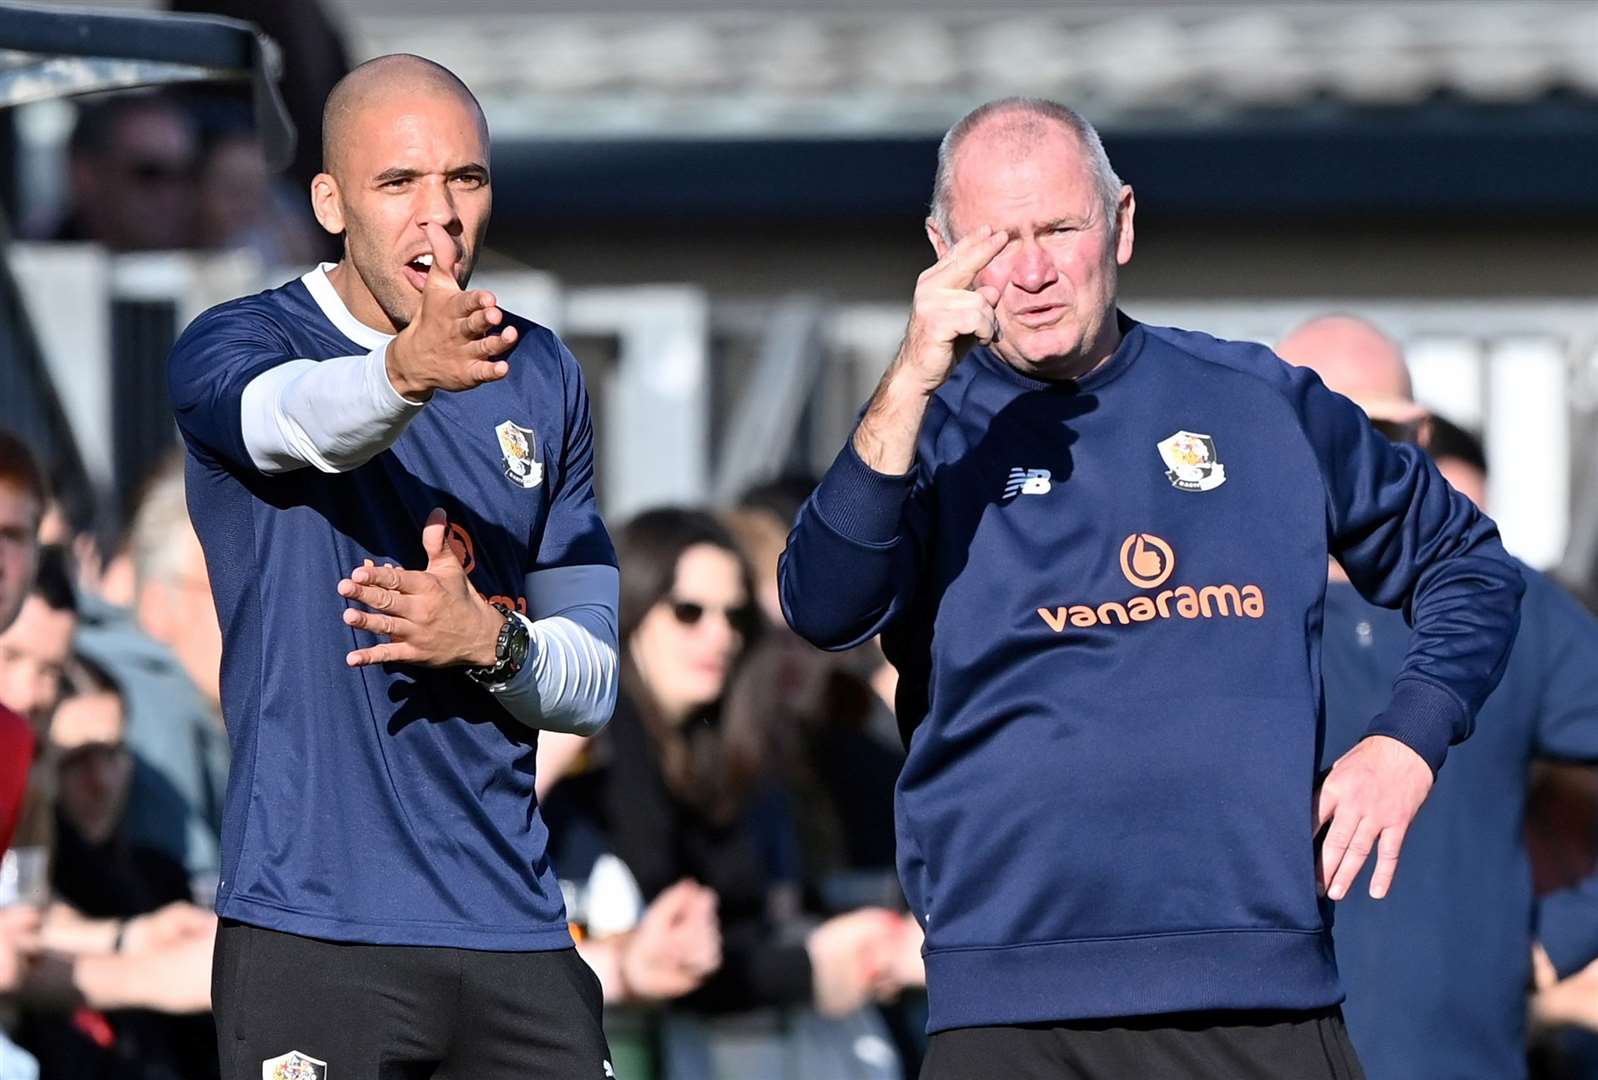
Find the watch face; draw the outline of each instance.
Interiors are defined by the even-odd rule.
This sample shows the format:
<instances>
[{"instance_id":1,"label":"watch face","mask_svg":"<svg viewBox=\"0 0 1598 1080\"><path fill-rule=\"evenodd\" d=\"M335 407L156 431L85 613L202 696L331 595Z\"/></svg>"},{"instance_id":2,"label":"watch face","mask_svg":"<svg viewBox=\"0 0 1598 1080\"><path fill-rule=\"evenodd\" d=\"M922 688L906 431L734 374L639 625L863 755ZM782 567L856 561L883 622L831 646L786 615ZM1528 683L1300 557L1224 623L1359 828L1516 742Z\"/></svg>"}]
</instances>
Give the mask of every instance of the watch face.
<instances>
[{"instance_id":1,"label":"watch face","mask_svg":"<svg viewBox=\"0 0 1598 1080\"><path fill-rule=\"evenodd\" d=\"M513 617L511 631L507 645L507 654L506 658L514 671L519 671L526 661L530 650L530 637L525 623L518 618Z\"/></svg>"}]
</instances>

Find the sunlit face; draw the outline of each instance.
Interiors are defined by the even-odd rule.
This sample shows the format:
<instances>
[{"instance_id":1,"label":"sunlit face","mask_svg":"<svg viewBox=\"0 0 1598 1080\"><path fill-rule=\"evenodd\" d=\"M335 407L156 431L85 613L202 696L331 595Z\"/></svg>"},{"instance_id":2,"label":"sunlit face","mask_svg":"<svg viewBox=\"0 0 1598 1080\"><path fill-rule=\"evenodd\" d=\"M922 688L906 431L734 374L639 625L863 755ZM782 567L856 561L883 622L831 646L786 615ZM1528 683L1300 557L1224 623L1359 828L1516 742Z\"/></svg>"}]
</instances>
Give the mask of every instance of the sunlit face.
<instances>
[{"instance_id":1,"label":"sunlit face","mask_svg":"<svg viewBox=\"0 0 1598 1080\"><path fill-rule=\"evenodd\" d=\"M722 697L731 667L746 644L746 629L757 615L744 585L742 567L736 555L707 543L689 547L678 559L673 587L668 596L650 608L629 640L630 656L665 719L674 722Z\"/></svg>"},{"instance_id":2,"label":"sunlit face","mask_svg":"<svg viewBox=\"0 0 1598 1080\"><path fill-rule=\"evenodd\" d=\"M6 481L0 481L0 632L4 631L14 620L32 584L36 570L39 544L37 536L42 508L35 497Z\"/></svg>"},{"instance_id":3,"label":"sunlit face","mask_svg":"<svg viewBox=\"0 0 1598 1080\"><path fill-rule=\"evenodd\" d=\"M77 619L72 612L54 610L38 595L30 595L25 600L15 621L0 637L0 703L27 717L38 735L42 735L60 698L62 674L71 653L71 643Z\"/></svg>"},{"instance_id":4,"label":"sunlit face","mask_svg":"<svg viewBox=\"0 0 1598 1080\"><path fill-rule=\"evenodd\" d=\"M1045 136L1023 147L991 129L978 128L955 152L948 214L953 237L942 237L930 222L929 235L940 257L965 234L983 225L1008 233L1010 242L979 275L975 284L997 290L1000 339L993 347L999 356L1022 373L1045 379L1078 376L1106 357L1118 339L1115 318L1118 269L1132 258L1134 201L1130 187L1122 187L1115 210L1106 207L1091 167L1071 133L1051 123Z\"/></svg>"},{"instance_id":5,"label":"sunlit face","mask_svg":"<svg viewBox=\"0 0 1598 1080\"><path fill-rule=\"evenodd\" d=\"M132 762L124 743L124 720L121 700L115 693L101 692L71 697L61 703L51 723L48 739L57 761L57 802L63 814L89 843L100 843L110 838L122 816L128 794Z\"/></svg>"},{"instance_id":6,"label":"sunlit face","mask_svg":"<svg viewBox=\"0 0 1598 1080\"><path fill-rule=\"evenodd\" d=\"M138 592L136 604L140 625L146 632L170 648L196 687L203 693L214 709L220 709L220 669L222 645L218 618L209 582L203 550L192 528L186 528L183 536L172 541L183 545L178 567L171 577L146 582Z\"/></svg>"},{"instance_id":7,"label":"sunlit face","mask_svg":"<svg viewBox=\"0 0 1598 1080\"><path fill-rule=\"evenodd\" d=\"M346 127L360 134L342 149L335 174L321 173L313 183L312 199L318 219L329 232L345 234L345 258L329 277L355 318L380 331L394 333L409 324L418 309L427 271L421 259L431 251L423 223L436 221L454 241L456 255L455 279L464 286L471 276L492 208L487 139L479 113L466 101L450 94L422 93L367 105Z\"/></svg>"}]
</instances>

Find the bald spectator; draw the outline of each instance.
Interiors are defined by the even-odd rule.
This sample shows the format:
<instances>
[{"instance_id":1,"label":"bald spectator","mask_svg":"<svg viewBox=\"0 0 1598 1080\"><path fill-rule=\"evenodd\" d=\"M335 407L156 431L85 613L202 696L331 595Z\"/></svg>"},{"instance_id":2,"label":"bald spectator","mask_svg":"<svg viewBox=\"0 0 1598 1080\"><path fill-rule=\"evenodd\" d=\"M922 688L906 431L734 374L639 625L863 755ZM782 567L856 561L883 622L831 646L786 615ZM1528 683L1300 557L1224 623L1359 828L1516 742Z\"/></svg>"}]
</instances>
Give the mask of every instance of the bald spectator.
<instances>
[{"instance_id":1,"label":"bald spectator","mask_svg":"<svg viewBox=\"0 0 1598 1080\"><path fill-rule=\"evenodd\" d=\"M1406 834L1401 886L1378 904L1357 887L1339 904L1334 934L1338 965L1349 995L1343 1008L1351 1035L1370 1080L1502 1080L1525 1076L1526 986L1544 987L1580 971L1598 956L1598 877L1534 902L1523 823L1532 760L1598 761L1598 624L1548 578L1522 564L1526 586L1519 632L1502 681L1482 709L1473 739L1453 749L1426 806ZM1370 605L1335 571L1326 596L1323 648L1326 724L1323 764L1336 760L1359 736L1384 703L1402 662L1409 631L1402 614ZM1362 319L1340 314L1313 320L1287 336L1277 350L1286 360L1315 370L1329 387L1355 400L1389 437L1430 445L1437 433L1452 430L1415 403L1401 349L1393 340Z\"/></svg>"},{"instance_id":2,"label":"bald spectator","mask_svg":"<svg viewBox=\"0 0 1598 1080\"><path fill-rule=\"evenodd\" d=\"M65 219L35 238L69 241L92 241L118 252L183 248L193 243L194 177L198 148L195 126L181 107L165 96L153 94L118 94L83 106L69 146L70 201Z\"/></svg>"}]
</instances>

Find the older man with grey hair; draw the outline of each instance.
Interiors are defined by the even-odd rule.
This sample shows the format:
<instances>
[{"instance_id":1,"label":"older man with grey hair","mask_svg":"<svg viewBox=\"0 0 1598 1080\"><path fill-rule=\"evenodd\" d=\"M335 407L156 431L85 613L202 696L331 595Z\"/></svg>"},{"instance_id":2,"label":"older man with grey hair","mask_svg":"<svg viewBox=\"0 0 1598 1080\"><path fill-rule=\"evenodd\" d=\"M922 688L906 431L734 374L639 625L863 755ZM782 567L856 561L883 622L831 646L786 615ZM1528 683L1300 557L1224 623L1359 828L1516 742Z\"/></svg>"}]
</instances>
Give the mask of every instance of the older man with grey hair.
<instances>
[{"instance_id":1,"label":"older man with grey hair","mask_svg":"<svg viewBox=\"0 0 1598 1080\"><path fill-rule=\"evenodd\" d=\"M78 651L105 667L125 689L127 704L127 740L137 762L126 818L131 838L180 860L189 874L198 902L209 903L217 882L221 809L230 757L218 701L220 632L200 546L188 515L181 458L166 460L150 478L136 510L128 542L135 578L133 606L127 612L86 596L76 643Z\"/></svg>"},{"instance_id":2,"label":"older man with grey hair","mask_svg":"<svg viewBox=\"0 0 1598 1080\"><path fill-rule=\"evenodd\" d=\"M780 570L784 614L798 632L822 648L849 648L878 634L899 675L896 712L909 750L895 793L900 881L924 931L931 1036L923 1080L999 1077L1343 1079L1362 1075L1337 1007L1343 996L1330 948L1328 901L1342 900L1369 856L1373 897L1388 893L1405 834L1451 744L1465 738L1514 638L1521 581L1488 520L1444 483L1420 452L1376 436L1357 407L1262 347L1139 322L1118 310L1118 273L1133 255L1135 203L1087 122L1059 103L1013 98L977 108L944 139L927 234L938 260L918 278L904 340L846 446L798 517ZM1319 634L1329 552L1368 598L1410 612L1414 629L1390 699L1317 787L1316 756L1321 717Z\"/></svg>"}]
</instances>

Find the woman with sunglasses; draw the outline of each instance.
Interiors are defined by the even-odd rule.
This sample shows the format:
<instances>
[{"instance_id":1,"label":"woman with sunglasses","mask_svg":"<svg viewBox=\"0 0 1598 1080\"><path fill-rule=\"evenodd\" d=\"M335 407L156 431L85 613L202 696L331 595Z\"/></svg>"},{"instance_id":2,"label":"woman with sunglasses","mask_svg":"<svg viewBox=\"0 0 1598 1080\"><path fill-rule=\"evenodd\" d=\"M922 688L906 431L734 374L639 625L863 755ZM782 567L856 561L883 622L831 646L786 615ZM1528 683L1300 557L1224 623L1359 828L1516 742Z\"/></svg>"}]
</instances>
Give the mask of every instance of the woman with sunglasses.
<instances>
[{"instance_id":1,"label":"woman with sunglasses","mask_svg":"<svg viewBox=\"0 0 1598 1080\"><path fill-rule=\"evenodd\" d=\"M886 909L864 909L831 919L805 935L784 935L770 913L775 881L772 851L793 846L767 738L761 716L727 706L727 688L763 627L747 567L731 534L710 514L690 509L660 509L635 517L616 537L620 574L621 691L614 718L589 755L599 766L558 783L545 813L558 842L563 816L596 815L614 852L631 870L646 902L684 877L700 881L716 892L723 939L723 966L683 1003L698 1013L728 1013L768 1006L813 1005L825 1013L841 1016L885 991L902 922Z\"/></svg>"}]
</instances>

